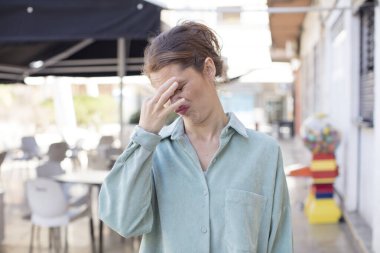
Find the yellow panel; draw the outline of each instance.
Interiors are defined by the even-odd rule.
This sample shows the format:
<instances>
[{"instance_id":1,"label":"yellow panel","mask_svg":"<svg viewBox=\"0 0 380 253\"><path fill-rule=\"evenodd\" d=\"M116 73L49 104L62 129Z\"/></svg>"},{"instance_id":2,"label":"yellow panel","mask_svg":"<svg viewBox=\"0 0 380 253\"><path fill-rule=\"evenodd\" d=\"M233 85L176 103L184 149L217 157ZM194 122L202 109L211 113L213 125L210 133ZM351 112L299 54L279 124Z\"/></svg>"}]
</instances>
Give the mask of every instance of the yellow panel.
<instances>
[{"instance_id":1,"label":"yellow panel","mask_svg":"<svg viewBox=\"0 0 380 253\"><path fill-rule=\"evenodd\" d=\"M313 160L310 167L311 171L328 171L335 170L337 166L336 161L337 160L331 159L329 160Z\"/></svg>"},{"instance_id":2,"label":"yellow panel","mask_svg":"<svg viewBox=\"0 0 380 253\"><path fill-rule=\"evenodd\" d=\"M335 177L331 178L313 178L313 184L323 184L330 183L334 183L335 179Z\"/></svg>"},{"instance_id":3,"label":"yellow panel","mask_svg":"<svg viewBox=\"0 0 380 253\"><path fill-rule=\"evenodd\" d=\"M307 212L307 216L310 224L338 223L336 222L338 222L342 214L341 210L340 209L337 205L334 199L322 199L324 200L317 199L313 199L309 204Z\"/></svg>"}]
</instances>

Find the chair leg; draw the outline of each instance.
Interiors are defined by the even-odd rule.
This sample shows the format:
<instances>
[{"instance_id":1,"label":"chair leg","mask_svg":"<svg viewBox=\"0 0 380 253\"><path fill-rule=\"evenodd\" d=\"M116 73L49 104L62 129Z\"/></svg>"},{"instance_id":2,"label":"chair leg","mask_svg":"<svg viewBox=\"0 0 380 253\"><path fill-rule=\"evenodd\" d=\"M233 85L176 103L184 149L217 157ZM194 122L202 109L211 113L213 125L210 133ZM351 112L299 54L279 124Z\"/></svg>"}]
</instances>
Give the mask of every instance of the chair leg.
<instances>
[{"instance_id":1,"label":"chair leg","mask_svg":"<svg viewBox=\"0 0 380 253\"><path fill-rule=\"evenodd\" d=\"M57 228L57 236L58 242L57 244L58 248L58 252L60 253L62 249L62 238L61 227L57 227L56 230Z\"/></svg>"},{"instance_id":2,"label":"chair leg","mask_svg":"<svg viewBox=\"0 0 380 253\"><path fill-rule=\"evenodd\" d=\"M48 232L48 238L49 252L51 251L53 245L52 244L52 229L53 228L49 227Z\"/></svg>"},{"instance_id":3,"label":"chair leg","mask_svg":"<svg viewBox=\"0 0 380 253\"><path fill-rule=\"evenodd\" d=\"M55 228L51 228L51 240L52 248L51 252L56 253L56 235Z\"/></svg>"},{"instance_id":4,"label":"chair leg","mask_svg":"<svg viewBox=\"0 0 380 253\"><path fill-rule=\"evenodd\" d=\"M41 235L40 237L41 233L41 230L42 228L38 226L36 228L36 240L38 244L39 247L41 247Z\"/></svg>"},{"instance_id":5,"label":"chair leg","mask_svg":"<svg viewBox=\"0 0 380 253\"><path fill-rule=\"evenodd\" d=\"M29 253L32 253L33 251L33 244L34 234L35 226L36 225L32 224L31 231L30 244L29 249Z\"/></svg>"},{"instance_id":6,"label":"chair leg","mask_svg":"<svg viewBox=\"0 0 380 253\"><path fill-rule=\"evenodd\" d=\"M59 237L58 239L59 234L56 232L59 231L56 227L52 228L51 229L52 247L51 252L59 253L60 252L60 248ZM49 251L50 253L50 248Z\"/></svg>"},{"instance_id":7,"label":"chair leg","mask_svg":"<svg viewBox=\"0 0 380 253\"><path fill-rule=\"evenodd\" d=\"M55 237L55 232L54 227L49 227L49 247L48 252L51 253L55 253L56 249L55 246L56 248Z\"/></svg>"},{"instance_id":8,"label":"chair leg","mask_svg":"<svg viewBox=\"0 0 380 253\"><path fill-rule=\"evenodd\" d=\"M65 226L64 230L65 228L64 234L65 234L64 253L67 253L68 251L68 226Z\"/></svg>"}]
</instances>

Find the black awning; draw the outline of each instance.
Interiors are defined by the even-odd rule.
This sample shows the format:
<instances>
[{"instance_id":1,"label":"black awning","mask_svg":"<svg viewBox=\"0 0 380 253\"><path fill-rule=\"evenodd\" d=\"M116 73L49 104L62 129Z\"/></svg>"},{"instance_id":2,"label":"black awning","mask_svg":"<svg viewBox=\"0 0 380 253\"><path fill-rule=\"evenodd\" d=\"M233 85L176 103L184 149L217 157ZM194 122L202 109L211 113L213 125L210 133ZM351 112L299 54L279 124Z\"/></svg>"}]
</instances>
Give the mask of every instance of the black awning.
<instances>
[{"instance_id":1,"label":"black awning","mask_svg":"<svg viewBox=\"0 0 380 253\"><path fill-rule=\"evenodd\" d=\"M16 42L47 41L77 40L89 38L98 39L112 39L123 37L134 39L143 39L148 37L159 30L160 8L150 3L139 0L32 0L0 0L0 42Z\"/></svg>"},{"instance_id":2,"label":"black awning","mask_svg":"<svg viewBox=\"0 0 380 253\"><path fill-rule=\"evenodd\" d=\"M126 43L126 75L133 75L140 74L143 61L143 52L149 37L157 34L160 29L160 8L149 3L138 0L68 0L64 1L54 0L36 0L32 1L22 0L7 1L0 0L0 83L6 83L23 82L25 76L44 76L48 75L65 76L116 76L118 68L117 38L124 38Z\"/></svg>"},{"instance_id":3,"label":"black awning","mask_svg":"<svg viewBox=\"0 0 380 253\"><path fill-rule=\"evenodd\" d=\"M117 50L117 40L85 40L83 41L47 42L13 43L0 44L0 83L6 83L23 82L24 78L28 76L45 76L49 75L60 76L79 76L84 77L107 76L117 76L118 67ZM135 40L127 41L126 44L130 43L129 52L126 56L126 75L137 75L141 74L143 59L143 52L147 44L147 40ZM76 52L60 60L54 60L57 56L65 54L75 47L80 47L81 44L85 46Z\"/></svg>"}]
</instances>

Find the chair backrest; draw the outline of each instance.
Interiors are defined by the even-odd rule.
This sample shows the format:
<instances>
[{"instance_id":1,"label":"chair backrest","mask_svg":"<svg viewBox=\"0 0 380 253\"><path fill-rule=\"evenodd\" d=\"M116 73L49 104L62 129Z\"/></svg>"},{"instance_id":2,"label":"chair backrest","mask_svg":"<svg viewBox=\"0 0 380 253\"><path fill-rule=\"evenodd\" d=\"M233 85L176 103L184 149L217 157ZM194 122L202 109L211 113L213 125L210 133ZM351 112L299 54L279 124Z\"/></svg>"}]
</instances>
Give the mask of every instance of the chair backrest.
<instances>
[{"instance_id":1,"label":"chair backrest","mask_svg":"<svg viewBox=\"0 0 380 253\"><path fill-rule=\"evenodd\" d=\"M1 166L4 161L7 154L7 152L5 151L3 152L1 152L0 155L0 168Z\"/></svg>"},{"instance_id":2,"label":"chair backrest","mask_svg":"<svg viewBox=\"0 0 380 253\"><path fill-rule=\"evenodd\" d=\"M40 154L40 150L38 145L34 136L26 136L21 138L21 148L24 153L29 157L33 157L41 155Z\"/></svg>"},{"instance_id":3,"label":"chair backrest","mask_svg":"<svg viewBox=\"0 0 380 253\"><path fill-rule=\"evenodd\" d=\"M60 162L50 160L40 165L36 168L36 173L37 177L43 177L47 178L59 175L66 173L65 172L62 167L60 163Z\"/></svg>"},{"instance_id":4,"label":"chair backrest","mask_svg":"<svg viewBox=\"0 0 380 253\"><path fill-rule=\"evenodd\" d=\"M65 159L67 150L68 150L68 144L65 142L57 142L59 143L54 143L49 146L48 153L49 160L59 162L63 161Z\"/></svg>"},{"instance_id":5,"label":"chair backrest","mask_svg":"<svg viewBox=\"0 0 380 253\"><path fill-rule=\"evenodd\" d=\"M112 145L115 140L113 136L107 135L103 135L105 136L101 136L100 141L99 139L98 147L106 146L108 147L112 146Z\"/></svg>"},{"instance_id":6,"label":"chair backrest","mask_svg":"<svg viewBox=\"0 0 380 253\"><path fill-rule=\"evenodd\" d=\"M2 170L1 168L7 154L7 152L5 151L3 152L1 152L0 155L0 191L2 187L2 176L1 174Z\"/></svg>"},{"instance_id":7,"label":"chair backrest","mask_svg":"<svg viewBox=\"0 0 380 253\"><path fill-rule=\"evenodd\" d=\"M66 214L68 209L68 204L66 199L62 188L60 184L55 181L51 179L43 178L38 178L27 181L27 197L30 208L33 215L37 215L45 218L60 216Z\"/></svg>"}]
</instances>

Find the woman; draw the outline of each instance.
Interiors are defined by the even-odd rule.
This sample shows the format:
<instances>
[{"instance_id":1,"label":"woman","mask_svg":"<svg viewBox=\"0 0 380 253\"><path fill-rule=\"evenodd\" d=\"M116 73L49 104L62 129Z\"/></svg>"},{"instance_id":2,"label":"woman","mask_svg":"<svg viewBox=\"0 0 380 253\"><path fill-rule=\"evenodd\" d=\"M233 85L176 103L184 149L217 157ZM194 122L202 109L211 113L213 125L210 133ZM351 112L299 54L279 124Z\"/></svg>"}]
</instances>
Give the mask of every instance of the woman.
<instances>
[{"instance_id":1,"label":"woman","mask_svg":"<svg viewBox=\"0 0 380 253\"><path fill-rule=\"evenodd\" d=\"M206 26L193 22L185 22L156 37L146 49L144 71L156 89L156 94L142 105L140 121L127 148L118 159L102 187L100 194L100 218L111 228L126 237L143 235L140 253L178 253L195 252L230 253L247 252L274 252L283 253L292 252L291 216L287 189L279 146L271 137L246 129L233 113L224 113L215 88L215 77L222 75L222 64L219 45L215 34ZM169 126L164 127L167 116L174 111L181 116Z\"/></svg>"}]
</instances>

